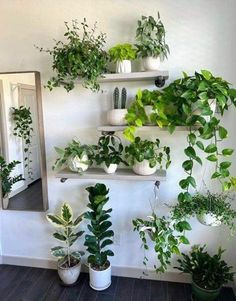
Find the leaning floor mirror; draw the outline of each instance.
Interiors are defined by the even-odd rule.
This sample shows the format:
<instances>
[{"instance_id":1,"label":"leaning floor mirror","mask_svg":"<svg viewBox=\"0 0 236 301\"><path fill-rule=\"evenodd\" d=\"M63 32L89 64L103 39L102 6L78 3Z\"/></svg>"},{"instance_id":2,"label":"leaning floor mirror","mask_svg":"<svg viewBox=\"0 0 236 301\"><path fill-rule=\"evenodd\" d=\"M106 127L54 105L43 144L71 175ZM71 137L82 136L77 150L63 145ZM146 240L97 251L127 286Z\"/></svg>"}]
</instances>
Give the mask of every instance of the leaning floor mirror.
<instances>
[{"instance_id":1,"label":"leaning floor mirror","mask_svg":"<svg viewBox=\"0 0 236 301\"><path fill-rule=\"evenodd\" d=\"M0 73L0 171L1 189L2 209L12 210L45 211L48 209L47 186L44 135L42 108L40 72L11 72L9 73Z\"/></svg>"}]
</instances>

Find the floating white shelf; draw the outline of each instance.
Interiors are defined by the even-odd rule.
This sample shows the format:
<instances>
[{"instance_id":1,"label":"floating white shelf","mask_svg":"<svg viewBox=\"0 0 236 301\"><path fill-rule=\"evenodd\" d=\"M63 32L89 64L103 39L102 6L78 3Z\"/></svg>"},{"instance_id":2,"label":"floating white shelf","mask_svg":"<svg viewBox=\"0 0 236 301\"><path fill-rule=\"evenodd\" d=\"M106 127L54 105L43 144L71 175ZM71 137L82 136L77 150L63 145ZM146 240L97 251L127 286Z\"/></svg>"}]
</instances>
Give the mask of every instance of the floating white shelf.
<instances>
[{"instance_id":1,"label":"floating white shelf","mask_svg":"<svg viewBox=\"0 0 236 301\"><path fill-rule=\"evenodd\" d=\"M73 172L68 169L61 170L60 172L56 173L56 178L60 178L62 183L63 182L64 182L68 179L93 179L114 180L137 181L165 181L166 179L166 170L158 170L155 174L147 176L143 176L135 174L131 169L117 169L116 173L112 174L107 174L103 169L99 168L90 168L87 170L81 175L77 173Z\"/></svg>"},{"instance_id":2,"label":"floating white shelf","mask_svg":"<svg viewBox=\"0 0 236 301\"><path fill-rule=\"evenodd\" d=\"M105 125L97 127L97 130L101 132L119 132L124 130L127 126L116 126ZM167 127L159 128L161 127L156 126L152 125L154 126L149 126L137 127L137 130L144 131L150 130L154 129L160 131L168 131ZM185 126L176 126L175 130L178 131L188 131L189 129L189 127ZM191 127L195 130L196 130L200 127L196 125L195 127Z\"/></svg>"},{"instance_id":3,"label":"floating white shelf","mask_svg":"<svg viewBox=\"0 0 236 301\"><path fill-rule=\"evenodd\" d=\"M168 79L169 75L168 71L150 71L146 72L141 72L121 73L116 73L104 74L99 80L100 83L107 82L117 82L136 81L150 81L155 80L160 77L163 77L165 80ZM77 83L81 83L83 81L79 79Z\"/></svg>"}]
</instances>

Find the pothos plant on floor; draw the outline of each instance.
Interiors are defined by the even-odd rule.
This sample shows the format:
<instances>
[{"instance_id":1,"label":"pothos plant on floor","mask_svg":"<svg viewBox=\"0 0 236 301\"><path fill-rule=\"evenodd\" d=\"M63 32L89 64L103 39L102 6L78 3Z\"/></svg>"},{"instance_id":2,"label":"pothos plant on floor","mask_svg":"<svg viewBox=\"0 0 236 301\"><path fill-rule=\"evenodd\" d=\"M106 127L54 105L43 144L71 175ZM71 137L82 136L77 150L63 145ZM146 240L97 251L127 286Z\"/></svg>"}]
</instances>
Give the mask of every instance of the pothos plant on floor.
<instances>
[{"instance_id":1,"label":"pothos plant on floor","mask_svg":"<svg viewBox=\"0 0 236 301\"><path fill-rule=\"evenodd\" d=\"M164 160L166 169L168 168L171 162L170 159L170 148L166 146L161 146L159 138L154 141L145 140L141 140L141 137L136 137L134 141L129 145L125 147L126 158L127 158L129 164L133 167L133 171L137 174L142 175L150 175L156 172L158 166L161 170L163 167L163 162Z\"/></svg>"},{"instance_id":2,"label":"pothos plant on floor","mask_svg":"<svg viewBox=\"0 0 236 301\"><path fill-rule=\"evenodd\" d=\"M74 139L63 149L56 147L55 148L56 151L59 156L56 160L56 161L53 167L53 170L62 168L63 167L68 167L71 171L80 173L81 174L88 169L88 167L92 164L92 160L94 156L94 153L93 146L87 145L82 145L80 141Z\"/></svg>"},{"instance_id":3,"label":"pothos plant on floor","mask_svg":"<svg viewBox=\"0 0 236 301\"><path fill-rule=\"evenodd\" d=\"M157 255L157 260L158 264L153 266L158 274L160 272L165 272L169 264L173 254L180 254L179 247L182 243L185 244L190 244L184 233L187 230L191 230L191 226L185 221L180 221L176 223L168 218L164 217L158 217L154 212L147 218L149 219L144 220L140 218L133 220L134 231L138 231L140 237L142 241L142 246L144 250L144 256L143 265L147 266L148 259L146 253L150 248L147 239L148 235L151 239L153 244L153 248Z\"/></svg>"},{"instance_id":4,"label":"pothos plant on floor","mask_svg":"<svg viewBox=\"0 0 236 301\"><path fill-rule=\"evenodd\" d=\"M233 267L228 265L222 258L223 250L219 247L217 254L212 256L208 254L205 250L206 246L193 246L189 254L182 253L183 259L178 259L179 264L176 268L182 272L191 274L192 278L192 291L194 296L200 301L211 301L216 300L220 293L222 286L230 281L233 281L235 273L232 272Z\"/></svg>"},{"instance_id":5,"label":"pothos plant on floor","mask_svg":"<svg viewBox=\"0 0 236 301\"><path fill-rule=\"evenodd\" d=\"M194 194L191 199L188 199L183 202L179 202L178 204L173 207L171 211L173 219L179 221L185 220L191 217L196 216L200 222L204 225L211 226L218 226L223 224L230 228L232 234L235 230L236 211L232 208L231 203L233 199L233 195L230 195L229 192L216 193L212 193L208 190L206 194L198 193Z\"/></svg>"},{"instance_id":6,"label":"pothos plant on floor","mask_svg":"<svg viewBox=\"0 0 236 301\"><path fill-rule=\"evenodd\" d=\"M109 220L112 209L103 209L109 199L108 195L109 191L104 184L97 183L95 186L91 186L86 188L89 193L89 201L88 208L91 210L85 213L85 218L89 221L88 228L91 234L87 234L85 237L85 244L83 244L87 247L87 251L91 254L88 257L89 268L90 284L91 287L96 290L103 290L109 287L111 283L111 265L108 259L109 256L113 256L115 254L109 249L106 248L113 243L112 239L115 233L109 228L113 225Z\"/></svg>"},{"instance_id":7,"label":"pothos plant on floor","mask_svg":"<svg viewBox=\"0 0 236 301\"><path fill-rule=\"evenodd\" d=\"M108 53L111 61L115 62L116 64L116 72L119 73L130 73L131 71L131 61L136 59L136 50L131 44L127 43L123 44L118 44L113 47L109 49Z\"/></svg>"},{"instance_id":8,"label":"pothos plant on floor","mask_svg":"<svg viewBox=\"0 0 236 301\"><path fill-rule=\"evenodd\" d=\"M105 172L110 174L115 173L116 170L119 164L122 163L126 165L128 165L126 161L122 159L123 150L123 146L119 137L114 135L104 135L99 138L98 143L98 144L94 146L94 150L95 154L94 158L96 163L99 165L102 165Z\"/></svg>"},{"instance_id":9,"label":"pothos plant on floor","mask_svg":"<svg viewBox=\"0 0 236 301\"><path fill-rule=\"evenodd\" d=\"M84 252L71 249L73 245L77 240L77 239L83 235L84 231L78 231L76 230L79 225L83 219L83 214L79 215L76 219L73 220L73 212L71 207L67 203L63 203L60 214L47 214L47 218L49 222L53 224L58 230L53 234L54 238L64 243L64 246L56 246L51 249L51 254L58 259L58 272L59 276L63 283L67 285L71 285L75 283L80 275L81 265L81 258L84 254Z\"/></svg>"},{"instance_id":10,"label":"pothos plant on floor","mask_svg":"<svg viewBox=\"0 0 236 301\"><path fill-rule=\"evenodd\" d=\"M120 92L118 87L117 86L114 90L113 95L113 109L107 112L107 118L108 124L113 125L119 126L120 125L126 125L127 123L125 119L125 117L127 113L126 105L127 97L127 92L126 88L122 88L121 93L121 98L120 96Z\"/></svg>"},{"instance_id":11,"label":"pothos plant on floor","mask_svg":"<svg viewBox=\"0 0 236 301\"><path fill-rule=\"evenodd\" d=\"M21 138L23 143L24 159L24 166L27 171L29 179L33 179L33 172L31 164L32 162L30 147L32 142L33 127L32 126L33 123L32 116L30 109L30 107L21 106L18 108L12 107L11 109L11 113L14 124L13 133L14 136Z\"/></svg>"},{"instance_id":12,"label":"pothos plant on floor","mask_svg":"<svg viewBox=\"0 0 236 301\"><path fill-rule=\"evenodd\" d=\"M143 64L144 69L148 71L149 70L158 70L161 59L167 58L169 53L169 47L165 41L165 28L160 18L159 11L157 17L156 21L152 16L145 17L147 16L142 16L141 20L138 20L138 24L136 32L136 39L137 43L135 45L137 48L137 56L142 58Z\"/></svg>"},{"instance_id":13,"label":"pothos plant on floor","mask_svg":"<svg viewBox=\"0 0 236 301\"><path fill-rule=\"evenodd\" d=\"M66 42L61 41L57 41L53 49L45 49L37 47L40 51L44 51L48 53L52 56L53 62L52 69L56 72L56 76L54 76L48 81L47 86L50 90L54 89L56 87L63 86L66 90L68 92L74 88L79 76L83 79L83 87L91 89L94 93L100 89L98 78L106 71L106 67L108 60L108 56L104 49L106 36L103 32L96 35L97 24L95 23L94 27L90 29L85 18L84 19L79 26L77 20L73 20L71 28L66 21L65 23L66 29L64 36L66 38ZM82 31L82 35L80 35L80 31Z\"/></svg>"}]
</instances>

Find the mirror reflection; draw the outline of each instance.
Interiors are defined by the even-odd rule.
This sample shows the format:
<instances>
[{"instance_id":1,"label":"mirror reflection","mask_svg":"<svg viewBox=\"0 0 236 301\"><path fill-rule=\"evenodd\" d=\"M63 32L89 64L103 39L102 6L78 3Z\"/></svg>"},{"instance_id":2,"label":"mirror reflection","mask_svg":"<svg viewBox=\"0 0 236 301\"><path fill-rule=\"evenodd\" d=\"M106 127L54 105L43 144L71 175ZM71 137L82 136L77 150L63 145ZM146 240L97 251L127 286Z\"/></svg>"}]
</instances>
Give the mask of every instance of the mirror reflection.
<instances>
[{"instance_id":1,"label":"mirror reflection","mask_svg":"<svg viewBox=\"0 0 236 301\"><path fill-rule=\"evenodd\" d=\"M23 73L16 73L0 74L0 89L1 111L1 147L0 166L2 193L2 201L3 209L16 210L22 210L43 211L47 209L46 177L45 158L42 154L44 153L44 142L42 121L41 99L40 80L38 72L25 72Z\"/></svg>"}]
</instances>

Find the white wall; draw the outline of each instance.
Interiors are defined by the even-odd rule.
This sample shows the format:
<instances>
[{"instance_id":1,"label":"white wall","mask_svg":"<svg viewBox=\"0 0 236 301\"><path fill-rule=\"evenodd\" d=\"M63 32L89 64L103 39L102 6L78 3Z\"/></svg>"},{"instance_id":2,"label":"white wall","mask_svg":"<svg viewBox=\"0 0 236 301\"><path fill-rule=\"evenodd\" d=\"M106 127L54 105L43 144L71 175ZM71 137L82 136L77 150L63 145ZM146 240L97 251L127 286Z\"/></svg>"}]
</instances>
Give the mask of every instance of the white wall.
<instances>
[{"instance_id":1,"label":"white wall","mask_svg":"<svg viewBox=\"0 0 236 301\"><path fill-rule=\"evenodd\" d=\"M177 0L129 0L95 0L66 0L42 1L30 0L1 0L1 9L0 28L4 28L0 33L1 46L0 71L37 70L41 71L43 84L52 75L50 58L34 49L33 44L50 48L53 44L52 38L61 39L63 34L63 22L77 18L81 20L85 15L91 24L97 20L99 29L107 33L107 41L108 47L116 43L134 41L136 22L141 15L153 15L159 10L167 31L167 38L171 51L169 59L161 67L170 71L170 81L181 75L182 69L190 73L203 68L208 69L236 84L234 51L236 44L235 34L236 22L235 14L236 4L235 0ZM54 211L64 200L70 202L77 213L85 210L87 198L84 188L97 181L78 181L72 180L62 184L55 178L51 168L55 158L54 146L64 146L74 136L80 137L85 143L91 143L98 134L95 129L97 125L105 123L105 111L110 107L111 93L116 84L102 86L107 92L103 94L93 94L79 86L69 94L60 88L53 91L43 90L43 97L46 147L48 170L48 182L50 211ZM120 246L114 246L115 256L112 260L113 265L142 268L142 252L137 234L132 231L131 219L150 214L149 200L152 196L153 183L117 182L107 181L110 191L110 205L113 209L112 219L114 231L121 236ZM40 258L50 258L49 249L55 242L51 236L52 228L47 224L44 213L20 212L3 211L2 216L2 247L4 255ZM184 175L180 165L184 158L182 154L185 141L183 133L177 133L170 137L167 133L162 133L160 137L164 143L169 143L172 147L173 164L168 173L167 181L161 185L160 196L162 203L174 201L179 191L178 182ZM223 235L224 229L207 228L192 220L193 231L189 235L191 243L207 243L212 252L220 245L227 246L228 252L226 256L227 261L236 267L235 239L228 239L228 233ZM230 130L230 142L236 148L234 133L235 112L226 115L226 122ZM128 89L131 98L138 87L153 88L145 83L124 84ZM202 170L196 170L198 182L201 186ZM160 212L167 210L160 206ZM236 173L236 164L233 169Z\"/></svg>"}]
</instances>

